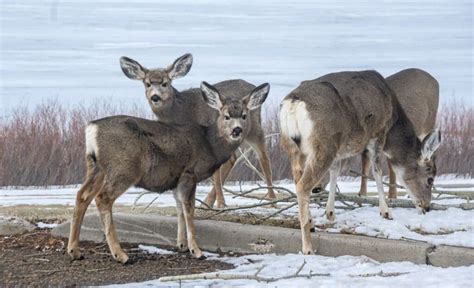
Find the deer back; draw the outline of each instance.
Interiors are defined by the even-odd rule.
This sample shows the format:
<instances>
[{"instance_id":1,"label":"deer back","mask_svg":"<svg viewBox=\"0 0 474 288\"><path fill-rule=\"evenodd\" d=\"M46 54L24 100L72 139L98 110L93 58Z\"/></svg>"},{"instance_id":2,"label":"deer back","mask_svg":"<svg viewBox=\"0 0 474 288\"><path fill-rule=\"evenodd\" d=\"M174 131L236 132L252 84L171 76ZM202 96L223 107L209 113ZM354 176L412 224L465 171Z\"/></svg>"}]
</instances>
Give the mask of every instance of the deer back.
<instances>
[{"instance_id":1,"label":"deer back","mask_svg":"<svg viewBox=\"0 0 474 288\"><path fill-rule=\"evenodd\" d=\"M401 107L405 112L406 115L413 124L417 135L421 140L435 128L437 111L439 100L439 85L436 79L428 73L420 69L411 68L401 71L386 78L387 82L394 92Z\"/></svg>"}]
</instances>

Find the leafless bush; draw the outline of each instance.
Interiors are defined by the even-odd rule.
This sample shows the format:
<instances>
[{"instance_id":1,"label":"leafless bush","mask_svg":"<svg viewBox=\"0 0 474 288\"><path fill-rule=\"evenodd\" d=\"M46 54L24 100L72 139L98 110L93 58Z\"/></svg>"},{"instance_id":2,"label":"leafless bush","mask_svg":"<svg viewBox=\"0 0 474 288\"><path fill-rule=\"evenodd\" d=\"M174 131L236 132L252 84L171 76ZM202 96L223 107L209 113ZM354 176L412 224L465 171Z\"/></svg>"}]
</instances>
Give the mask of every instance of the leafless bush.
<instances>
[{"instance_id":1,"label":"leafless bush","mask_svg":"<svg viewBox=\"0 0 474 288\"><path fill-rule=\"evenodd\" d=\"M0 186L28 186L61 185L81 183L85 174L84 151L84 129L88 121L110 115L123 114L145 117L150 117L150 113L146 109L133 107L114 106L104 102L98 102L88 106L77 106L70 109L60 104L56 101L50 101L37 107L32 111L25 108L18 108L13 111L8 119L0 124Z\"/></svg>"},{"instance_id":2,"label":"leafless bush","mask_svg":"<svg viewBox=\"0 0 474 288\"><path fill-rule=\"evenodd\" d=\"M84 157L84 128L88 121L106 116L122 114L153 118L147 106L131 106L126 107L105 103L95 103L89 106L83 106L68 108L53 101L39 106L32 110L22 108L14 110L11 115L0 123L0 186L27 186L64 185L81 183L84 177L85 170ZM451 173L472 175L474 170L474 115L472 107L468 107L460 103L454 102L448 105L443 106L439 113L439 123L443 136L443 143L437 154L438 174L444 174ZM292 178L289 161L286 153L280 150L279 135L275 135L267 138L267 148L271 160L274 179L285 179ZM279 132L278 111L278 106L269 106L265 112L263 125L267 134L274 134ZM256 174L241 162L234 168L229 180L243 180L247 181L260 180ZM359 157L355 157L349 168L359 171L360 167ZM258 162L252 154L249 158L258 168Z\"/></svg>"}]
</instances>

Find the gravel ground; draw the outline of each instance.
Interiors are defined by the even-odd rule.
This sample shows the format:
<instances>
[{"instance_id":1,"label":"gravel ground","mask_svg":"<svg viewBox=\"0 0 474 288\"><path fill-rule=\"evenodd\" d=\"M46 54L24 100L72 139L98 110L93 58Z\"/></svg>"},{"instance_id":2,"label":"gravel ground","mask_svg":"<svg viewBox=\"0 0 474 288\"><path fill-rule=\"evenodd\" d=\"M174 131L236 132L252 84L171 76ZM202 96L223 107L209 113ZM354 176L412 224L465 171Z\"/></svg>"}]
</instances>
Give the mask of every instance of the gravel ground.
<instances>
[{"instance_id":1,"label":"gravel ground","mask_svg":"<svg viewBox=\"0 0 474 288\"><path fill-rule=\"evenodd\" d=\"M0 287L25 286L78 286L112 284L144 281L158 278L164 276L209 272L233 268L233 265L213 260L199 260L191 258L189 253L163 255L149 254L141 250L135 245L122 243L122 247L127 251L131 260L129 264L123 265L113 260L105 243L101 244L85 241L81 242L84 258L83 260L71 262L65 251L68 239L52 237L47 229L38 229L29 233L10 236L0 236Z\"/></svg>"}]
</instances>

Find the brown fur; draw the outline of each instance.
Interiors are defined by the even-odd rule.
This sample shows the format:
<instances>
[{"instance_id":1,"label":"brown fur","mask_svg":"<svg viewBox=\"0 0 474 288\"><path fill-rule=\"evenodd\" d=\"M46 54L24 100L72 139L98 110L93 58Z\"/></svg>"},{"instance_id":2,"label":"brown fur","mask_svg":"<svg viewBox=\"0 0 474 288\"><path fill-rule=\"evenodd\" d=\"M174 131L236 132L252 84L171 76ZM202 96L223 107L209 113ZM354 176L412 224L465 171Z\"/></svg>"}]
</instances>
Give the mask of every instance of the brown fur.
<instances>
[{"instance_id":1,"label":"brown fur","mask_svg":"<svg viewBox=\"0 0 474 288\"><path fill-rule=\"evenodd\" d=\"M416 136L415 129L402 110L393 92L381 75L374 71L332 73L311 81L304 81L283 100L280 112L282 147L290 156L293 172L295 178L303 243L303 250L305 254L313 253L310 232L312 225L309 210L310 194L313 188L320 183L324 175L329 171L330 179L330 191L325 213L329 220L334 220L334 205L336 189L336 179L341 169L343 160L360 154L367 149L372 165L372 171L377 184L381 216L391 219L391 213L384 199L382 181L382 170L380 164L381 153L385 152L396 166L403 169L404 180L413 179L418 182L409 187L419 199L414 199L416 205L424 208L430 203L427 195L431 195L431 187L427 183L429 175L422 171L427 166L419 162L421 150L425 146ZM436 137L429 137L425 155L430 156L437 147ZM398 150L407 150L403 156Z\"/></svg>"},{"instance_id":2,"label":"brown fur","mask_svg":"<svg viewBox=\"0 0 474 288\"><path fill-rule=\"evenodd\" d=\"M182 250L189 249L193 256L199 258L203 256L195 240L195 230L193 221L196 183L211 176L221 164L227 161L242 142L243 138L236 138L219 128L221 120L211 121L215 124L204 127L191 122L186 124L169 124L128 116L114 116L93 121L88 125L88 129L95 130L96 134L87 133L86 145L89 149L86 156L88 162L86 179L82 188L78 191L67 251L73 259L79 259L79 231L85 211L94 197L100 213L109 247L114 258L123 263L128 262L128 257L120 247L112 218L112 208L114 201L131 186L138 186L151 191L162 192L173 189L178 211L178 249ZM249 97L254 98L263 88L268 94L269 85L263 85L251 91ZM222 114L207 106L209 116L222 119ZM234 103L236 111L251 109L244 105L244 101ZM203 84L209 90L218 95L214 87ZM248 127L242 126L243 133L247 133ZM259 106L265 100L266 94L260 101ZM184 238L187 233L187 242Z\"/></svg>"},{"instance_id":3,"label":"brown fur","mask_svg":"<svg viewBox=\"0 0 474 288\"><path fill-rule=\"evenodd\" d=\"M164 69L146 69L135 61L128 58L129 62L133 61L135 68L143 71L144 76L142 80L145 86L145 94L152 110L157 117L158 121L165 123L182 123L190 121L206 126L210 125L209 119L206 110L202 108L206 105L200 96L201 92L200 89L190 89L183 91L179 91L173 88L171 77L167 74L187 56L185 55L176 60L172 65ZM244 143L248 144L256 151L265 179L267 186L272 187L272 174L270 162L266 148L265 138L261 122L261 109L259 108L249 112L250 129L244 138ZM236 116L231 102L240 101L253 90L255 86L241 79L227 80L214 84L224 98L228 108L221 112ZM225 206L225 200L223 196L222 186L233 167L235 161L228 163L213 175L215 185L204 201L207 205L212 207L217 200L216 206L220 208ZM159 91L161 100L157 103L153 102L151 98L154 94L151 91ZM273 189L269 188L267 193L267 197L273 199L275 196ZM160 87L159 83L168 83L168 87ZM148 86L153 83L157 84L154 90ZM124 70L125 73L128 77L128 71Z\"/></svg>"},{"instance_id":4,"label":"brown fur","mask_svg":"<svg viewBox=\"0 0 474 288\"><path fill-rule=\"evenodd\" d=\"M416 134L421 140L435 129L436 118L439 101L439 85L436 79L426 72L420 69L413 68L403 70L386 78L388 84L394 92L401 107L414 127ZM390 185L388 196L390 198L397 198L396 181L396 175L392 168L392 165L388 161ZM367 153L362 153L362 174L367 175L370 165L367 157ZM367 179L362 177L359 195L363 196L367 196ZM431 165L435 171L436 169L434 161ZM404 151L399 151L399 153L404 153Z\"/></svg>"}]
</instances>

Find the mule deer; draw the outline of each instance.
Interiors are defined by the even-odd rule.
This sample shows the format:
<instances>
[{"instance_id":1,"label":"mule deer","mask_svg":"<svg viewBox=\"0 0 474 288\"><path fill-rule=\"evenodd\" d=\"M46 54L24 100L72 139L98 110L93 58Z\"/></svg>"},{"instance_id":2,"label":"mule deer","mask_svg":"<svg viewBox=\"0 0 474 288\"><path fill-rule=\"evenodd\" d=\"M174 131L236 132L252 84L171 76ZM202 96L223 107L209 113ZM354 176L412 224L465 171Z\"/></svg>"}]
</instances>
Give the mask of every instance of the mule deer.
<instances>
[{"instance_id":1,"label":"mule deer","mask_svg":"<svg viewBox=\"0 0 474 288\"><path fill-rule=\"evenodd\" d=\"M227 161L242 142L249 130L250 123L243 116L251 110L258 109L266 99L269 91L269 84L264 84L254 89L245 97L239 101L228 102L213 86L203 82L201 86L202 94L207 111L207 122L212 123L205 128L194 123L180 124L169 124L128 116L116 116L104 118L90 122L86 129L86 151L87 173L86 180L77 194L67 251L73 260L81 258L79 247L79 233L84 214L91 201L95 199L103 224L108 245L114 258L125 264L129 258L120 246L112 218L112 206L115 200L130 187L135 185L151 191L163 192L173 188L177 206L178 224L177 246L180 251L188 249L195 258L202 258L202 253L195 240L195 231L193 219L195 203L196 183L212 175L221 164Z\"/></svg>"},{"instance_id":2,"label":"mule deer","mask_svg":"<svg viewBox=\"0 0 474 288\"><path fill-rule=\"evenodd\" d=\"M209 125L205 122L207 110L202 109L203 102L201 97L195 97L201 93L199 89L191 89L179 92L172 85L172 80L182 77L188 73L191 67L193 59L191 54L185 54L177 59L166 68L148 69L133 59L126 57L120 59L121 67L125 75L130 79L143 81L147 99L158 121L165 123L181 123L190 121L205 126ZM267 185L272 187L272 173L269 158L266 149L264 132L261 123L261 109L257 108L249 112L249 120L251 124L248 133L244 138L244 142L250 145L256 151ZM225 207L225 201L222 190L222 186L237 160L234 153L227 162L220 167L213 175L214 186L204 201L209 206L213 206L217 200L217 208ZM243 80L227 80L213 85L227 101L239 101L255 88L255 86ZM274 191L269 187L267 194L267 198L275 198Z\"/></svg>"},{"instance_id":3,"label":"mule deer","mask_svg":"<svg viewBox=\"0 0 474 288\"><path fill-rule=\"evenodd\" d=\"M401 108L393 92L381 75L374 71L364 71L360 72L341 72L326 75L317 79L303 82L283 99L280 110L280 117L282 148L289 154L296 187L299 210L299 216L302 234L303 254L313 254L310 231L312 223L309 207L311 190L318 184L328 170L330 177L330 190L326 207L326 217L330 220L335 220L334 207L337 177L341 169L341 161L359 154L367 148L378 190L380 214L385 218L392 219L392 214L384 198L380 157L383 152L390 160L395 170L409 192L416 207L423 211L429 209L434 173L430 165L434 151L439 147L440 137L439 131L433 131L421 142L417 137L414 127Z\"/></svg>"},{"instance_id":4,"label":"mule deer","mask_svg":"<svg viewBox=\"0 0 474 288\"><path fill-rule=\"evenodd\" d=\"M420 140L423 140L431 131L435 129L437 111L439 100L439 85L436 79L428 73L420 69L413 68L403 70L386 78L386 82L394 92L399 103L408 118L413 124L416 134ZM390 198L397 198L396 181L396 175L389 160L387 161L389 172L390 186L388 196ZM366 149L362 154L362 175L368 175L370 165ZM362 177L359 196L367 196L367 178ZM436 167L433 159L432 168L436 172Z\"/></svg>"}]
</instances>

